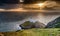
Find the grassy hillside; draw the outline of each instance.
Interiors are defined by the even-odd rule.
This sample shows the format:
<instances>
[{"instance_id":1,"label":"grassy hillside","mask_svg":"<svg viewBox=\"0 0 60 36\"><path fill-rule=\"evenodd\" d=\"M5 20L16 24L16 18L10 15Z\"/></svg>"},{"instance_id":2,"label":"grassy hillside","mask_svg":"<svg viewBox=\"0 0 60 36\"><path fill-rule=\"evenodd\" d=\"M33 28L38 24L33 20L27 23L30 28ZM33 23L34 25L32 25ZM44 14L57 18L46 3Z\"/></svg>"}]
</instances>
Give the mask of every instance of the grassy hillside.
<instances>
[{"instance_id":1,"label":"grassy hillside","mask_svg":"<svg viewBox=\"0 0 60 36\"><path fill-rule=\"evenodd\" d=\"M3 34L5 36L60 36L60 29L53 28L51 29L33 29L23 30L15 32L6 32L4 33L5 32L0 33L1 34Z\"/></svg>"}]
</instances>

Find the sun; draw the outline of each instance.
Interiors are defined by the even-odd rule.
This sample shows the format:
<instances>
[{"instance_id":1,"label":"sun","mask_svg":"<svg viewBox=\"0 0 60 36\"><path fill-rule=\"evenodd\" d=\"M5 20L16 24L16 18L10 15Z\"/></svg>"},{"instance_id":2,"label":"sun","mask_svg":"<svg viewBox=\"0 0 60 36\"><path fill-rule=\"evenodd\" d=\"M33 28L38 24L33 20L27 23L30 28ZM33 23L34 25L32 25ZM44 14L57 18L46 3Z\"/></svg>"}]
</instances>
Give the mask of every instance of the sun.
<instances>
[{"instance_id":1,"label":"sun","mask_svg":"<svg viewBox=\"0 0 60 36\"><path fill-rule=\"evenodd\" d=\"M39 9L44 9L46 5L45 3L37 3L37 5L41 8Z\"/></svg>"},{"instance_id":2,"label":"sun","mask_svg":"<svg viewBox=\"0 0 60 36\"><path fill-rule=\"evenodd\" d=\"M44 7L44 3L39 3L38 6L42 7L43 5Z\"/></svg>"}]
</instances>

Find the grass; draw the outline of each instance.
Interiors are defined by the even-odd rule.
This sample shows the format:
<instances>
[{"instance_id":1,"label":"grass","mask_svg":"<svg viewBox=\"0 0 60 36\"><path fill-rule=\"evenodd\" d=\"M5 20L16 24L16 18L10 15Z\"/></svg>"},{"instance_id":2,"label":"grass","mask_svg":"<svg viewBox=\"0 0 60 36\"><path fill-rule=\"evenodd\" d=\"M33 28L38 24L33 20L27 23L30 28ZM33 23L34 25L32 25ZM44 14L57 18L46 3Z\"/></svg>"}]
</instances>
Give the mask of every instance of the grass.
<instances>
[{"instance_id":1,"label":"grass","mask_svg":"<svg viewBox=\"0 0 60 36\"><path fill-rule=\"evenodd\" d=\"M35 29L31 29L23 30L16 32L6 32L2 34L5 36L60 36L60 29L59 28L55 28L45 29L41 29L37 28L39 29L36 28Z\"/></svg>"}]
</instances>

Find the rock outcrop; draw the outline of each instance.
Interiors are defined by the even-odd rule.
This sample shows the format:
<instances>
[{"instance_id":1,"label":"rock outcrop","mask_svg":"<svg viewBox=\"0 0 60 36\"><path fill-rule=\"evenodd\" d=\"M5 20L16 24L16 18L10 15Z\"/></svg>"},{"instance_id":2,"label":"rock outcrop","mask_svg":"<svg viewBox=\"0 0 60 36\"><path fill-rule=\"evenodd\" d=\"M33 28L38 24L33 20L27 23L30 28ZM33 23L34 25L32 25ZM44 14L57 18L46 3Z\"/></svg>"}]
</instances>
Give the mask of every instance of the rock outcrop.
<instances>
[{"instance_id":1,"label":"rock outcrop","mask_svg":"<svg viewBox=\"0 0 60 36\"><path fill-rule=\"evenodd\" d=\"M47 24L46 28L60 28L60 17L56 18L56 19L52 21Z\"/></svg>"},{"instance_id":2,"label":"rock outcrop","mask_svg":"<svg viewBox=\"0 0 60 36\"><path fill-rule=\"evenodd\" d=\"M45 26L43 23L37 22L34 23L29 21L27 21L25 22L19 26L23 29L27 29L36 28L44 28Z\"/></svg>"}]
</instances>

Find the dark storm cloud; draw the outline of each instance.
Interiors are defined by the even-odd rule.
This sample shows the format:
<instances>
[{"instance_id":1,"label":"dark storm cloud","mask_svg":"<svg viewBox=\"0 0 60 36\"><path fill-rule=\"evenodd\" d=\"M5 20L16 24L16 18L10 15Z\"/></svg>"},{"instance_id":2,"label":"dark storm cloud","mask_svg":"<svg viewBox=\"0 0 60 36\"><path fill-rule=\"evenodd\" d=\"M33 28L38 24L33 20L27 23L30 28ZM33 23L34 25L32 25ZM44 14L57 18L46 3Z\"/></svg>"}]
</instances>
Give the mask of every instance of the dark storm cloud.
<instances>
[{"instance_id":1,"label":"dark storm cloud","mask_svg":"<svg viewBox=\"0 0 60 36\"><path fill-rule=\"evenodd\" d=\"M37 14L37 11L36 13L32 13L31 11L31 13L27 13L17 12L0 12L0 22L11 22L20 21L26 18L33 16Z\"/></svg>"},{"instance_id":2,"label":"dark storm cloud","mask_svg":"<svg viewBox=\"0 0 60 36\"><path fill-rule=\"evenodd\" d=\"M0 3L4 3L11 4L16 4L20 1L18 0L0 0Z\"/></svg>"}]
</instances>

